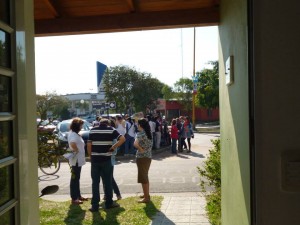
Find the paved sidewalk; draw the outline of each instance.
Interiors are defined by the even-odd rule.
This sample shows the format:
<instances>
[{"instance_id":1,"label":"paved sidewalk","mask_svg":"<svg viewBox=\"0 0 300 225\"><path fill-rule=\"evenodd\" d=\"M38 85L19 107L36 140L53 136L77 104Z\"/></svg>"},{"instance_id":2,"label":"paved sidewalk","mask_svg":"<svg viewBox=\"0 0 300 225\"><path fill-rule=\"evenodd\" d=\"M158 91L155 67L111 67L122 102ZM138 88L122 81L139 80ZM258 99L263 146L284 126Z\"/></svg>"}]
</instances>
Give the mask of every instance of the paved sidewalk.
<instances>
[{"instance_id":1,"label":"paved sidewalk","mask_svg":"<svg viewBox=\"0 0 300 225\"><path fill-rule=\"evenodd\" d=\"M162 204L161 211L157 213L150 224L153 225L210 225L206 216L205 207L205 201L204 197L200 196L200 193L191 192L193 193L155 193L155 195L160 195L164 197L163 203Z\"/></svg>"}]
</instances>

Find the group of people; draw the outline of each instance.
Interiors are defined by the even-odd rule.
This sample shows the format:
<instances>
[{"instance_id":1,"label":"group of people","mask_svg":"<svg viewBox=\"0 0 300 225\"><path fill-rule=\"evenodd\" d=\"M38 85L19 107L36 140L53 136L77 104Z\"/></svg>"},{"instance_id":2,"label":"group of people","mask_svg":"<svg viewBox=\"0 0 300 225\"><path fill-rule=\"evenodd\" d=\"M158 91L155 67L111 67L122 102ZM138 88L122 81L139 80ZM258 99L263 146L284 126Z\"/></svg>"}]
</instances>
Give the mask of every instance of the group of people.
<instances>
[{"instance_id":1,"label":"group of people","mask_svg":"<svg viewBox=\"0 0 300 225\"><path fill-rule=\"evenodd\" d=\"M179 152L183 152L183 148L187 150L187 154L191 152L191 138L194 138L194 136L192 124L189 117L180 116L179 118L173 119L172 118L171 127L171 138L172 142L171 147L171 152L172 154L176 154ZM188 143L188 146L185 141L186 139ZM178 152L177 149L177 145L178 147Z\"/></svg>"},{"instance_id":2,"label":"group of people","mask_svg":"<svg viewBox=\"0 0 300 225\"><path fill-rule=\"evenodd\" d=\"M154 116L152 115L147 115L147 117L151 130L153 138L153 149L158 149L163 145L167 146L170 145L170 135L168 127L168 124L164 116L162 117L159 115Z\"/></svg>"},{"instance_id":3,"label":"group of people","mask_svg":"<svg viewBox=\"0 0 300 225\"><path fill-rule=\"evenodd\" d=\"M126 142L128 139L128 152L132 143L132 145L136 150L137 178L138 183L141 183L143 191L143 195L140 196L139 203L147 203L150 201L148 172L149 170L152 158L152 143L153 145L152 135L149 124L146 118L142 118L137 121L137 126L132 120L132 124L127 119L124 123L123 117L119 116L114 120L103 118L91 129L87 145L87 151L91 161L92 195L90 212L96 212L99 210L100 196L99 186L101 177L102 180L105 200L105 205L106 209L119 207L119 204L113 201L113 191L117 194L117 199L121 199L121 195L113 176L114 164L114 157L118 149L124 144L126 150ZM81 204L89 199L82 197L80 190L80 175L82 166L86 163L85 156L84 142L79 133L84 122L79 118L74 118L70 126L70 132L68 136L68 141L70 149L74 152L74 157L70 158L69 161L71 167L72 173L70 184L70 193L72 201L72 204ZM135 129L136 136L131 136L130 129Z\"/></svg>"},{"instance_id":4,"label":"group of people","mask_svg":"<svg viewBox=\"0 0 300 225\"><path fill-rule=\"evenodd\" d=\"M136 121L129 117L118 116L114 119L98 118L97 122L93 123L93 128L91 129L87 143L87 152L91 162L92 195L90 212L96 212L99 210L100 196L99 186L101 177L103 185L105 205L106 209L119 207L119 204L113 201L113 191L116 195L118 200L122 199L120 191L113 175L115 160L115 156L118 150L120 151L124 148L125 155L135 152L137 169L137 182L141 184L143 192L138 202L147 204L150 200L149 179L148 174L152 158L152 149L160 147L162 133L169 133L168 124L158 117L151 117L141 118ZM74 153L74 157L70 158L69 161L71 167L72 173L70 184L70 193L73 204L81 204L89 199L82 196L80 190L80 176L82 166L86 163L85 158L85 145L83 140L79 133L83 124L83 120L79 118L74 118L70 126L70 132L68 136L69 147ZM192 125L188 117L180 117L171 121L171 133L170 138L172 142L171 148L171 152L177 154L177 141L179 153L185 148L187 152L191 152L191 144L190 139L194 137ZM184 142L187 138L188 145Z\"/></svg>"}]
</instances>

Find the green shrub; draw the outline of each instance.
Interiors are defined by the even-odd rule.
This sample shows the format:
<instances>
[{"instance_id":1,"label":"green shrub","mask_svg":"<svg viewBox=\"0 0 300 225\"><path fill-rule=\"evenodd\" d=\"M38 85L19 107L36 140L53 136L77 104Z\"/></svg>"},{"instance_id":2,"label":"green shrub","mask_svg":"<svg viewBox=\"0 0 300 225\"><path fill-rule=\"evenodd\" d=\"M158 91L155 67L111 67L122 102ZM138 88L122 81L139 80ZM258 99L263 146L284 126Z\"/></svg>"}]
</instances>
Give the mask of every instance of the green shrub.
<instances>
[{"instance_id":1,"label":"green shrub","mask_svg":"<svg viewBox=\"0 0 300 225\"><path fill-rule=\"evenodd\" d=\"M221 225L221 164L220 155L221 151L220 146L220 138L215 140L211 140L214 146L213 148L209 150L209 156L204 163L203 168L197 167L200 175L200 182L201 190L204 195L206 199L206 209L209 221L213 225ZM210 187L212 190L207 191L207 187Z\"/></svg>"}]
</instances>

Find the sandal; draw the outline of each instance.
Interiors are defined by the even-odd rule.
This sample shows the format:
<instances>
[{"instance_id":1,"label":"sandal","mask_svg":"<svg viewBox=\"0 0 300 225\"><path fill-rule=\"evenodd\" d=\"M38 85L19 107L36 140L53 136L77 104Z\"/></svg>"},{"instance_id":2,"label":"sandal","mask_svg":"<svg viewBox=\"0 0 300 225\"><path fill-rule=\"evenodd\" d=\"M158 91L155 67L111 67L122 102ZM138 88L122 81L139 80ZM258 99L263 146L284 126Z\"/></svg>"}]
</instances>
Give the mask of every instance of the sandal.
<instances>
[{"instance_id":1,"label":"sandal","mask_svg":"<svg viewBox=\"0 0 300 225\"><path fill-rule=\"evenodd\" d=\"M139 199L138 203L149 203L150 202L150 198L148 199L144 198L140 200Z\"/></svg>"},{"instance_id":2,"label":"sandal","mask_svg":"<svg viewBox=\"0 0 300 225\"><path fill-rule=\"evenodd\" d=\"M138 197L142 199L146 197L144 195L141 195ZM150 200L150 196L149 194L149 198Z\"/></svg>"}]
</instances>

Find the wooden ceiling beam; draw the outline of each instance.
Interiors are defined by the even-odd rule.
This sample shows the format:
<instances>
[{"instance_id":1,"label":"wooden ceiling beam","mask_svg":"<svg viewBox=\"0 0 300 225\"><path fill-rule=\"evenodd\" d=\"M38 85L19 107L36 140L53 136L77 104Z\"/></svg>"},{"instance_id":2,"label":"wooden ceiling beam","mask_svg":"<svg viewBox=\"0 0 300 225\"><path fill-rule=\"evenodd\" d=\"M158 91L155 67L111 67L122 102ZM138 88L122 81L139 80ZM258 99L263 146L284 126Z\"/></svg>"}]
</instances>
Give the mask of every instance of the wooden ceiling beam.
<instances>
[{"instance_id":1,"label":"wooden ceiling beam","mask_svg":"<svg viewBox=\"0 0 300 225\"><path fill-rule=\"evenodd\" d=\"M60 35L83 34L93 33L116 32L124 31L145 30L155 29L178 28L183 27L206 26L219 25L219 7L214 7L212 8L197 9L174 11L162 11L158 12L136 13L100 16L69 18L61 18L35 21L35 36L49 36Z\"/></svg>"},{"instance_id":2,"label":"wooden ceiling beam","mask_svg":"<svg viewBox=\"0 0 300 225\"><path fill-rule=\"evenodd\" d=\"M48 9L49 9L55 18L60 17L60 15L58 11L51 0L44 0L45 3Z\"/></svg>"},{"instance_id":3,"label":"wooden ceiling beam","mask_svg":"<svg viewBox=\"0 0 300 225\"><path fill-rule=\"evenodd\" d=\"M134 0L126 0L127 4L128 5L131 12L135 12L136 10L136 6L134 2Z\"/></svg>"}]
</instances>

